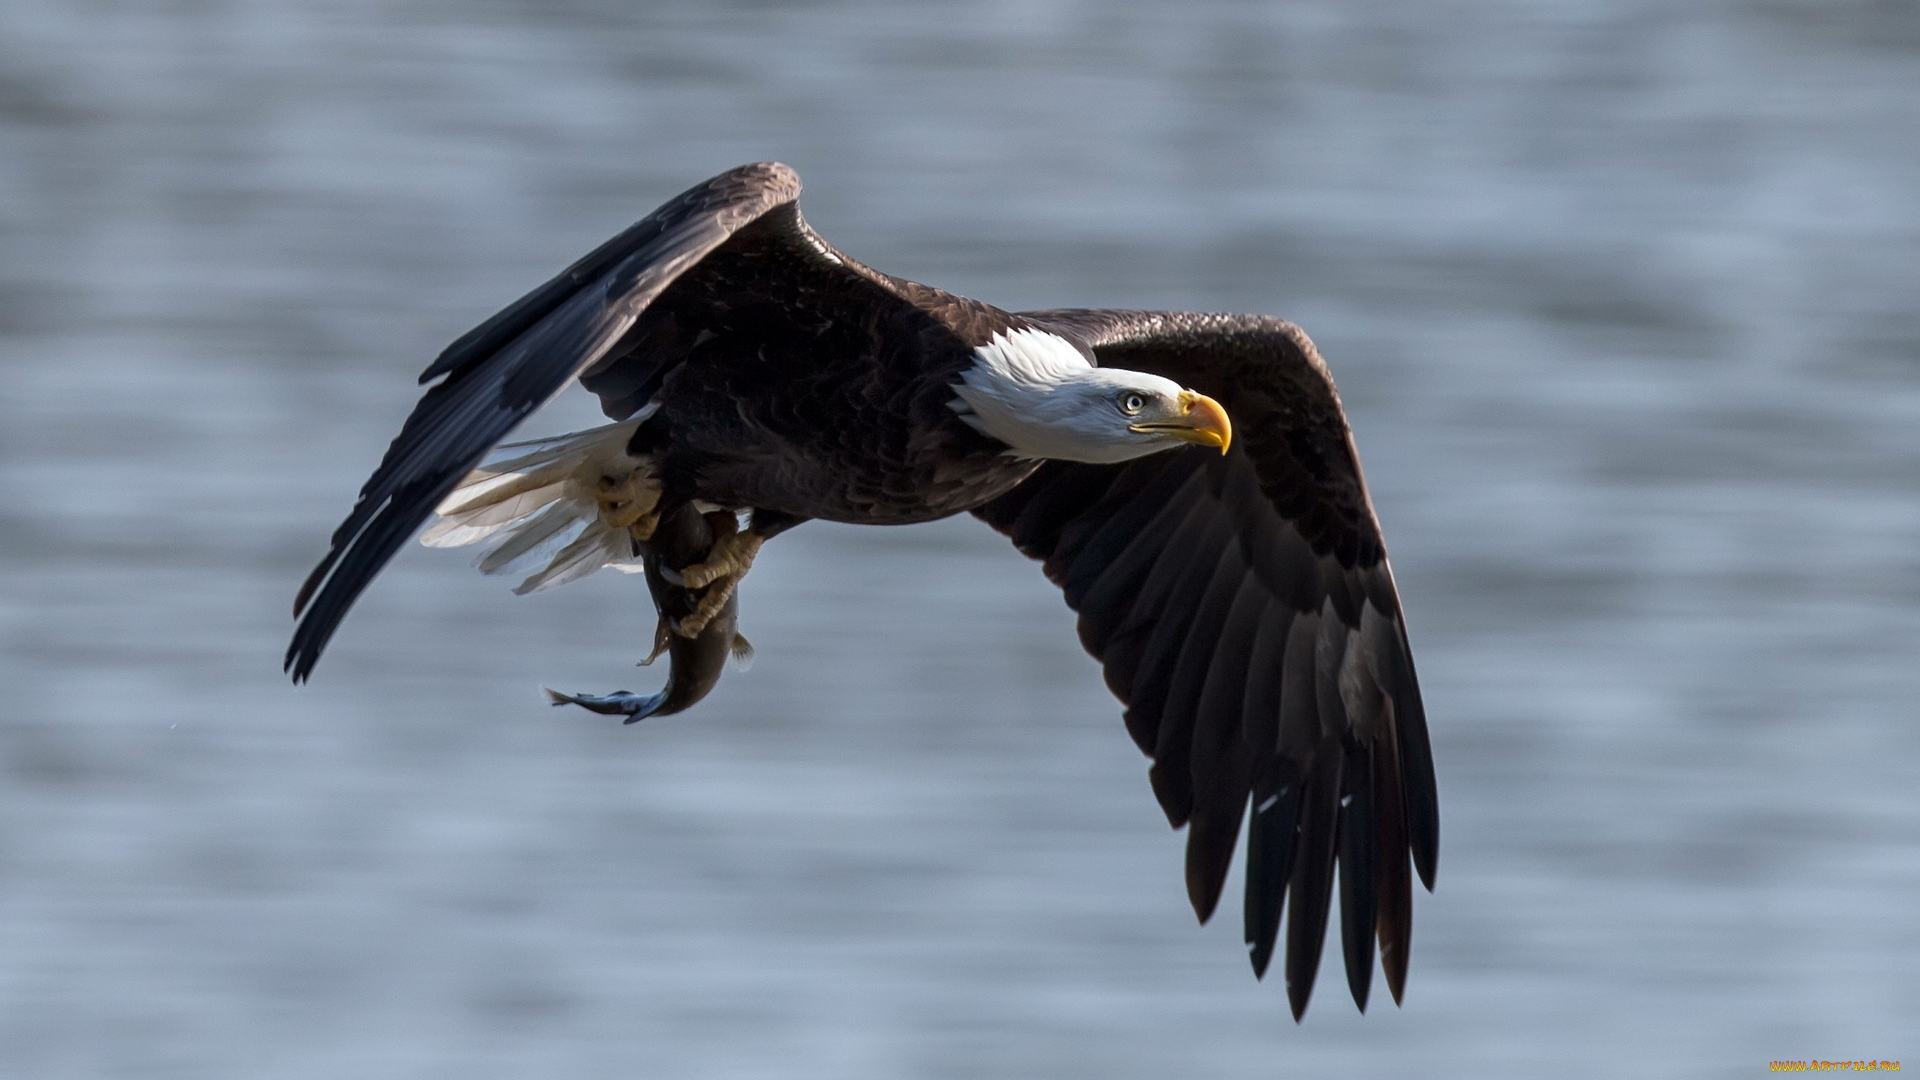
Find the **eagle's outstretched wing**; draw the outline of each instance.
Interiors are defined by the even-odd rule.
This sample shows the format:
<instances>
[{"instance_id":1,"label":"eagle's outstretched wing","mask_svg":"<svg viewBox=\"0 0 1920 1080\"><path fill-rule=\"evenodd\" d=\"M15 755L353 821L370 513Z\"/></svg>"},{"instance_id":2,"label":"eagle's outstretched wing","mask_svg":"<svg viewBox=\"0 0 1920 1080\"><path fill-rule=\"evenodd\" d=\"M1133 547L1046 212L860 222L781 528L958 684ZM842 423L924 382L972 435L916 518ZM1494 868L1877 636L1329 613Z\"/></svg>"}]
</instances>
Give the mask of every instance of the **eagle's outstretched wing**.
<instances>
[{"instance_id":1,"label":"eagle's outstretched wing","mask_svg":"<svg viewBox=\"0 0 1920 1080\"><path fill-rule=\"evenodd\" d=\"M737 168L686 191L450 345L420 377L422 384L445 376L422 397L334 536L328 553L307 578L294 604L300 621L284 659L296 682L305 679L353 601L463 476L514 427L581 373L622 355L639 314L683 273L747 224L798 198L800 179L784 165L764 163Z\"/></svg>"},{"instance_id":2,"label":"eagle's outstretched wing","mask_svg":"<svg viewBox=\"0 0 1920 1080\"><path fill-rule=\"evenodd\" d=\"M296 681L305 679L355 598L449 492L509 431L577 376L616 421L631 416L648 403L667 377L718 334L733 351L752 356L758 344L782 355L822 352L858 362L872 359L866 350L943 357L953 366L971 357L967 342L1003 324L1006 317L981 304L877 273L832 248L806 225L796 207L801 181L789 167L759 162L731 170L685 192L449 346L420 378L429 387L333 537L330 550L306 580L294 605L300 619L284 662ZM793 407L776 393L757 402L767 410Z\"/></svg>"},{"instance_id":3,"label":"eagle's outstretched wing","mask_svg":"<svg viewBox=\"0 0 1920 1080\"><path fill-rule=\"evenodd\" d=\"M1263 975L1274 949L1285 897L1292 896L1285 971L1293 1014L1303 1014L1318 967L1337 863L1346 967L1355 1003L1366 1007L1376 937L1391 993L1400 1000L1406 971L1411 911L1409 860L1431 889L1438 839L1436 790L1424 714L1391 571L1337 393L1312 343L1290 322L1254 316L1064 310L1022 313L1022 318L1090 345L1101 365L1157 373L1219 400L1233 419L1236 437L1226 456L1195 447L1112 466L1049 462L1016 489L975 512L1043 565L1079 616L1079 636L1125 707L1128 732L1152 759L1151 786L1174 827L1189 826L1186 877L1191 903L1204 922L1217 904L1250 800L1244 929L1256 973Z\"/></svg>"}]
</instances>

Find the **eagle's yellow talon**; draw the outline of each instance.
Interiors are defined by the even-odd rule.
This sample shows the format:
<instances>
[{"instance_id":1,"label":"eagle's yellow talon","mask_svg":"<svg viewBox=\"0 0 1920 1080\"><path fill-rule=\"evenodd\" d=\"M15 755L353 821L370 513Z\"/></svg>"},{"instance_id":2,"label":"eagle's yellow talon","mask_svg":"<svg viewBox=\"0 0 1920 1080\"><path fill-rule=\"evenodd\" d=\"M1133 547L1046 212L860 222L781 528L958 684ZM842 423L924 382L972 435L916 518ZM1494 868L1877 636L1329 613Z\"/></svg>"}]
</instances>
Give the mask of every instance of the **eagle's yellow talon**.
<instances>
[{"instance_id":1,"label":"eagle's yellow talon","mask_svg":"<svg viewBox=\"0 0 1920 1080\"><path fill-rule=\"evenodd\" d=\"M719 615L733 598L740 580L740 576L727 576L712 584L691 614L673 624L673 631L684 638L698 638L713 619Z\"/></svg>"},{"instance_id":2,"label":"eagle's yellow talon","mask_svg":"<svg viewBox=\"0 0 1920 1080\"><path fill-rule=\"evenodd\" d=\"M751 532L728 532L716 538L707 558L700 563L674 571L669 578L674 584L687 589L705 589L693 612L672 625L674 633L687 638L697 638L732 599L740 581L749 570L764 540Z\"/></svg>"},{"instance_id":3,"label":"eagle's yellow talon","mask_svg":"<svg viewBox=\"0 0 1920 1080\"><path fill-rule=\"evenodd\" d=\"M741 532L717 538L707 559L700 563L677 570L678 583L689 589L705 588L724 578L739 579L749 570L763 542L762 538L750 532Z\"/></svg>"}]
</instances>

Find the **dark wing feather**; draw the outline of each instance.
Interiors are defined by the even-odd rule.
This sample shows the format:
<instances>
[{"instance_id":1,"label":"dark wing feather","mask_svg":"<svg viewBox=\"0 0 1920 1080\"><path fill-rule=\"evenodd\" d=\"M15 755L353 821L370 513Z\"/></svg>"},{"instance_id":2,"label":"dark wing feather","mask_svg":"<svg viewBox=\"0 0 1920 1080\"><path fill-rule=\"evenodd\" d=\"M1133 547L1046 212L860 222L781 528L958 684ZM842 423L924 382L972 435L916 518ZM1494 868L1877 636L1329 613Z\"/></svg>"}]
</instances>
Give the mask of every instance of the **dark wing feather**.
<instances>
[{"instance_id":1,"label":"dark wing feather","mask_svg":"<svg viewBox=\"0 0 1920 1080\"><path fill-rule=\"evenodd\" d=\"M452 487L510 430L582 372L625 354L633 343L624 340L642 312L683 274L744 226L798 197L800 179L783 164L763 163L740 167L688 190L451 345L421 376L422 383L444 376L419 402L333 537L330 550L306 580L294 605L299 622L284 662L296 681L304 680L353 601Z\"/></svg>"},{"instance_id":2,"label":"dark wing feather","mask_svg":"<svg viewBox=\"0 0 1920 1080\"><path fill-rule=\"evenodd\" d=\"M1219 399L1235 422L1235 443L1227 456L1192 447L1112 467L1050 462L1017 488L975 512L1038 560L1078 613L1080 638L1125 706L1128 731L1154 762L1149 778L1170 823L1189 828L1187 879L1190 900L1203 922L1217 905L1247 805L1251 802L1244 914L1251 959L1258 975L1268 968L1289 896L1286 973L1293 1014L1303 1014L1314 982L1337 874L1349 987L1365 1009L1376 940L1394 999L1402 995L1410 931L1411 865L1431 889L1438 843L1437 802L1424 716L1391 572L1337 393L1312 343L1291 323L1260 317L1105 311L1050 311L1021 316L1090 346L1101 365L1153 372Z\"/></svg>"}]
</instances>

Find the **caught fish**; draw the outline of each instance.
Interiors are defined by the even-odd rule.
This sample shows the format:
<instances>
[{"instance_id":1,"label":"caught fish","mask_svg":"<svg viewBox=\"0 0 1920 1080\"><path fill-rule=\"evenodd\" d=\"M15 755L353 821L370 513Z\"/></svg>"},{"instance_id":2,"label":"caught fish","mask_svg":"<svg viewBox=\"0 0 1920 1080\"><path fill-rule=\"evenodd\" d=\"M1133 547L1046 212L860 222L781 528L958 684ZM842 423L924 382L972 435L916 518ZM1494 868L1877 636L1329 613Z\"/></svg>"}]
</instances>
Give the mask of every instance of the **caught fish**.
<instances>
[{"instance_id":1,"label":"caught fish","mask_svg":"<svg viewBox=\"0 0 1920 1080\"><path fill-rule=\"evenodd\" d=\"M674 584L664 573L697 564L709 555L717 538L731 535L739 525L731 512L717 511L702 514L692 503L683 503L665 512L643 550L645 577L659 615L653 652L640 665L646 666L663 654L669 658L668 680L661 691L647 695L621 691L606 695L574 695L546 689L553 706L573 704L604 715L626 715L626 723L679 712L702 700L715 687L730 657L743 664L752 658L752 646L737 632L738 612L737 595L729 598L696 637L685 637L675 631L676 623L692 614L707 591Z\"/></svg>"}]
</instances>

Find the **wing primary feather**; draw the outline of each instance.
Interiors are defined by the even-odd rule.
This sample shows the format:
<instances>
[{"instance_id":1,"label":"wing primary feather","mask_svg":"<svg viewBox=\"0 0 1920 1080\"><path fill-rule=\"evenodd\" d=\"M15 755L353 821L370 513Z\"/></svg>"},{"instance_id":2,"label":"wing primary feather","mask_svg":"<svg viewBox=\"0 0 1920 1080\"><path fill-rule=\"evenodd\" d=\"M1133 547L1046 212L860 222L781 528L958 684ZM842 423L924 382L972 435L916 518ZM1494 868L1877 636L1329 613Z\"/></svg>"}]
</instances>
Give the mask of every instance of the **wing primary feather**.
<instances>
[{"instance_id":1,"label":"wing primary feather","mask_svg":"<svg viewBox=\"0 0 1920 1080\"><path fill-rule=\"evenodd\" d=\"M1402 632L1399 636L1400 661L1404 668L1404 680L1397 684L1391 699L1400 758L1399 765L1406 795L1406 819L1409 845L1416 870L1424 887L1432 892L1437 866L1438 838L1438 800L1432 755L1424 712L1410 655Z\"/></svg>"},{"instance_id":2,"label":"wing primary feather","mask_svg":"<svg viewBox=\"0 0 1920 1080\"><path fill-rule=\"evenodd\" d=\"M340 583L317 596L297 627L286 657L286 665L296 682L305 681L347 609L385 562L385 558L370 556L341 563L329 579L329 584ZM357 543L357 550L390 553L404 543L413 530L414 522L393 516L384 516L370 524ZM425 501L438 501L435 494Z\"/></svg>"},{"instance_id":3,"label":"wing primary feather","mask_svg":"<svg viewBox=\"0 0 1920 1080\"><path fill-rule=\"evenodd\" d=\"M1349 726L1338 680L1350 634L1331 597L1322 608L1313 655L1313 727L1317 739L1302 809L1301 853L1297 857L1292 889L1294 902L1288 926L1287 964L1289 996L1297 1020L1304 1014L1318 966L1331 904L1332 874L1341 822L1340 807L1344 758L1339 745Z\"/></svg>"},{"instance_id":4,"label":"wing primary feather","mask_svg":"<svg viewBox=\"0 0 1920 1080\"><path fill-rule=\"evenodd\" d=\"M1251 650L1270 599L1245 570L1225 620L1194 712L1191 762L1192 812L1189 822L1186 869L1189 898L1201 923L1207 922L1217 906L1233 856L1246 808L1252 759L1242 733Z\"/></svg>"},{"instance_id":5,"label":"wing primary feather","mask_svg":"<svg viewBox=\"0 0 1920 1080\"><path fill-rule=\"evenodd\" d=\"M1425 888L1432 890L1438 845L1438 806L1433 764L1423 705L1402 615L1397 602L1390 566L1383 562L1367 572L1364 589L1371 601L1362 618L1367 662L1377 685L1383 689L1397 754L1396 773L1402 785L1406 840Z\"/></svg>"},{"instance_id":6,"label":"wing primary feather","mask_svg":"<svg viewBox=\"0 0 1920 1080\"><path fill-rule=\"evenodd\" d=\"M1382 971L1396 1006L1402 1001L1410 952L1411 911L1411 876L1398 753L1389 736L1373 744L1374 816L1376 823L1376 875L1378 894L1377 934Z\"/></svg>"},{"instance_id":7,"label":"wing primary feather","mask_svg":"<svg viewBox=\"0 0 1920 1080\"><path fill-rule=\"evenodd\" d=\"M361 539L375 517L390 511L399 494L414 495L419 489L437 490L436 478L449 490L458 482L458 476L414 476L420 447L438 438L444 428L473 422L477 410L487 404L472 392L457 397L444 385L431 389L414 408L400 434L391 443L378 470L367 480L347 517L332 535L329 551L304 582L295 600L294 615L301 616L322 584L328 580L334 568Z\"/></svg>"},{"instance_id":8,"label":"wing primary feather","mask_svg":"<svg viewBox=\"0 0 1920 1080\"><path fill-rule=\"evenodd\" d=\"M1297 847L1302 778L1293 761L1278 758L1267 768L1273 785L1269 793L1255 801L1250 817L1243 911L1245 935L1256 977L1263 979L1272 957Z\"/></svg>"},{"instance_id":9,"label":"wing primary feather","mask_svg":"<svg viewBox=\"0 0 1920 1080\"><path fill-rule=\"evenodd\" d=\"M1232 605L1247 574L1235 545L1225 545L1194 611L1185 639L1181 642L1161 704L1158 737L1149 781L1171 820L1189 821L1193 809L1195 782L1192 770L1197 708Z\"/></svg>"},{"instance_id":10,"label":"wing primary feather","mask_svg":"<svg viewBox=\"0 0 1920 1080\"><path fill-rule=\"evenodd\" d=\"M1287 928L1287 952L1285 964L1288 997L1294 1018L1299 1021L1306 1011L1319 965L1330 907L1343 758L1337 740L1327 739L1318 748L1310 765L1302 796L1301 821L1290 889L1292 901Z\"/></svg>"},{"instance_id":11,"label":"wing primary feather","mask_svg":"<svg viewBox=\"0 0 1920 1080\"><path fill-rule=\"evenodd\" d=\"M1299 907L1309 901L1296 880L1309 823L1306 802L1312 776L1311 771L1321 739L1317 709L1315 658L1322 620L1318 611L1296 612L1289 626L1282 662L1283 671L1273 768L1279 793L1291 786L1292 794L1281 799L1294 805L1289 818L1295 829L1288 835L1283 859L1275 860L1285 873L1272 878L1274 891L1288 890L1293 911L1290 920L1300 919ZM1288 977L1291 989L1295 969L1289 944Z\"/></svg>"},{"instance_id":12,"label":"wing primary feather","mask_svg":"<svg viewBox=\"0 0 1920 1080\"><path fill-rule=\"evenodd\" d=\"M1315 664L1322 619L1319 612L1296 613L1289 628L1283 663L1278 738L1278 753L1302 765L1310 759L1321 741Z\"/></svg>"},{"instance_id":13,"label":"wing primary feather","mask_svg":"<svg viewBox=\"0 0 1920 1080\"><path fill-rule=\"evenodd\" d=\"M1423 706L1402 616L1395 598L1390 567L1384 562L1370 571L1365 587L1370 598L1380 598L1368 607L1362 621L1368 665L1378 686L1385 691L1385 716L1389 719L1397 759L1395 771L1402 796L1405 838L1424 886L1432 890L1438 846L1438 809L1433 763Z\"/></svg>"},{"instance_id":14,"label":"wing primary feather","mask_svg":"<svg viewBox=\"0 0 1920 1080\"><path fill-rule=\"evenodd\" d=\"M1339 889L1344 960L1350 992L1361 1013L1365 1011L1369 995L1373 965L1377 909L1376 838L1372 755L1369 747L1351 739L1345 744L1339 819Z\"/></svg>"},{"instance_id":15,"label":"wing primary feather","mask_svg":"<svg viewBox=\"0 0 1920 1080\"><path fill-rule=\"evenodd\" d=\"M1256 804L1274 793L1277 780L1273 766L1278 759L1278 734L1286 644L1294 614L1284 602L1273 601L1263 609L1255 637L1248 649L1249 660L1242 723L1243 751L1254 766L1249 778L1251 796Z\"/></svg>"},{"instance_id":16,"label":"wing primary feather","mask_svg":"<svg viewBox=\"0 0 1920 1080\"><path fill-rule=\"evenodd\" d=\"M1220 553L1227 540L1227 529L1216 515L1203 515L1202 532L1185 552L1185 567L1167 597L1142 654L1142 662L1132 684L1125 717L1129 731L1157 758L1163 742L1161 724L1166 695L1176 675L1183 645L1196 614L1207 598L1207 587L1219 565ZM1184 807L1161 802L1174 828L1184 824L1186 817Z\"/></svg>"}]
</instances>

